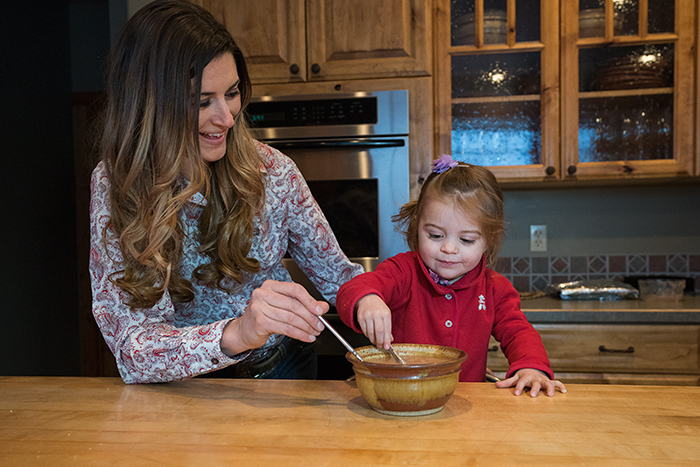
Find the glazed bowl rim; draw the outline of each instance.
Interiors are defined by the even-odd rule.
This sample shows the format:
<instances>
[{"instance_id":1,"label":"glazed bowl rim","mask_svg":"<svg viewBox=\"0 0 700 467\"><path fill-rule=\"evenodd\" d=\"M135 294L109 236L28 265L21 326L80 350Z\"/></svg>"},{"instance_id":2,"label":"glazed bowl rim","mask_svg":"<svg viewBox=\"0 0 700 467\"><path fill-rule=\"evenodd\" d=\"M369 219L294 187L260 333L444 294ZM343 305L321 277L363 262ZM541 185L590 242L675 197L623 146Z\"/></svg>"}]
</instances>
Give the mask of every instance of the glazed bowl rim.
<instances>
[{"instance_id":1,"label":"glazed bowl rim","mask_svg":"<svg viewBox=\"0 0 700 467\"><path fill-rule=\"evenodd\" d=\"M357 365L366 367L368 369L385 369L392 368L419 369L426 368L437 369L449 366L460 366L468 359L468 355L464 350L453 347L447 346L428 344L420 344L401 343L397 344L393 344L394 350L401 356L408 354L402 351L405 347L420 348L430 348L438 350L446 350L450 352L456 352L459 356L440 362L406 364L402 364L397 362L387 363L379 363L368 360L361 361L349 351L346 354L346 359L352 363L353 367ZM380 354L381 350L372 345L356 348L355 351L362 357L364 357L363 353L369 353L372 355Z\"/></svg>"}]
</instances>

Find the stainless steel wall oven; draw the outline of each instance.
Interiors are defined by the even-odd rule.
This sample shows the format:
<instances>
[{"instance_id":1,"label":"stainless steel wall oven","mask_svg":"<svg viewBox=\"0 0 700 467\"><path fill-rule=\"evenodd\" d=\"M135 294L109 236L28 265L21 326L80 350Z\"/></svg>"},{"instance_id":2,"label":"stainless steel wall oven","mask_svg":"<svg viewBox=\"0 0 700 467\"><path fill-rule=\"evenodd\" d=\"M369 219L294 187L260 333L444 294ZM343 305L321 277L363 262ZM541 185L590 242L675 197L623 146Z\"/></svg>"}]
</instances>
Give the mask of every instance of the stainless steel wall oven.
<instances>
[{"instance_id":1,"label":"stainless steel wall oven","mask_svg":"<svg viewBox=\"0 0 700 467\"><path fill-rule=\"evenodd\" d=\"M296 163L329 222L343 250L353 262L361 263L367 270L372 270L378 262L407 249L403 236L395 230L391 217L398 212L400 205L409 200L409 167L408 137L409 131L408 90L372 92L340 93L329 95L301 95L255 98L246 109L256 138L282 151ZM320 296L292 260L284 261L294 280L307 286L313 295Z\"/></svg>"}]
</instances>

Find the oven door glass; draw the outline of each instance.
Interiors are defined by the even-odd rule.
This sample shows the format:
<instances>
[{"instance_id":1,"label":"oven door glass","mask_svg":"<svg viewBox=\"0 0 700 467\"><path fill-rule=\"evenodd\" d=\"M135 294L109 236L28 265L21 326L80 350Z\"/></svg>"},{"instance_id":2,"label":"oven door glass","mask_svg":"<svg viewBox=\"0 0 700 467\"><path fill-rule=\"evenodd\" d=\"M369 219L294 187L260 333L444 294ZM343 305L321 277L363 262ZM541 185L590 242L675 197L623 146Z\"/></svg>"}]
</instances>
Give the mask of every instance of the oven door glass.
<instances>
[{"instance_id":1,"label":"oven door glass","mask_svg":"<svg viewBox=\"0 0 700 467\"><path fill-rule=\"evenodd\" d=\"M312 180L307 182L312 193L328 221L336 237L341 248L348 257L379 257L378 204L378 179L361 179L359 180Z\"/></svg>"}]
</instances>

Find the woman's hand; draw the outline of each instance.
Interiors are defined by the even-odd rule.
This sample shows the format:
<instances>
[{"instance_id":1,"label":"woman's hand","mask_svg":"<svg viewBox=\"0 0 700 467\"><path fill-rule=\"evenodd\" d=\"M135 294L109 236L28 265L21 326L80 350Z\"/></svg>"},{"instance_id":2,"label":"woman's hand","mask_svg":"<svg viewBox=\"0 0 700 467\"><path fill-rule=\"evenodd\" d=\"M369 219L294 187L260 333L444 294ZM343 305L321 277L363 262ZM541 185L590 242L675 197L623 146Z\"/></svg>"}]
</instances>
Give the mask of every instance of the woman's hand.
<instances>
[{"instance_id":1,"label":"woman's hand","mask_svg":"<svg viewBox=\"0 0 700 467\"><path fill-rule=\"evenodd\" d=\"M495 383L496 387L501 388L505 388L515 386L514 395L520 395L525 387L530 387L530 397L536 397L541 390L551 397L555 395L556 388L563 393L567 392L564 384L557 380L550 380L543 372L533 369L519 369L512 377Z\"/></svg>"},{"instance_id":2,"label":"woman's hand","mask_svg":"<svg viewBox=\"0 0 700 467\"><path fill-rule=\"evenodd\" d=\"M358 323L364 334L375 346L382 348L388 349L393 339L392 333L391 311L380 297L374 294L370 294L358 300L356 307L356 314Z\"/></svg>"},{"instance_id":3,"label":"woman's hand","mask_svg":"<svg viewBox=\"0 0 700 467\"><path fill-rule=\"evenodd\" d=\"M244 351L262 346L271 334L281 334L306 342L313 342L320 333L324 327L318 317L329 311L329 306L326 302L318 301L311 297L304 287L296 283L267 280L257 289L253 291L250 302L244 313L237 319L232 320L225 329L221 341L221 350L228 355L235 355Z\"/></svg>"}]
</instances>

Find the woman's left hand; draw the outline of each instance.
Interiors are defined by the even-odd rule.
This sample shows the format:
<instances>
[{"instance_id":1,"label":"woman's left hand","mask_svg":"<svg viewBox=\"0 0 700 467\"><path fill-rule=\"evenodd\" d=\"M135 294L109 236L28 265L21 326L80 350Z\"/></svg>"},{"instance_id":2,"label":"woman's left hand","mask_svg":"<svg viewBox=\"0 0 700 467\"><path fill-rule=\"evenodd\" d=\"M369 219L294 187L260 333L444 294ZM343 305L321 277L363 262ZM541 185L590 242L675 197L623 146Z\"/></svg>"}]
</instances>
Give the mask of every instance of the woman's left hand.
<instances>
[{"instance_id":1,"label":"woman's left hand","mask_svg":"<svg viewBox=\"0 0 700 467\"><path fill-rule=\"evenodd\" d=\"M551 380L545 374L538 370L528 368L519 370L511 377L495 383L496 387L501 388L506 388L515 386L514 395L519 396L525 388L530 387L530 397L536 397L541 390L551 397L555 395L556 388L562 393L567 393L564 384L557 380Z\"/></svg>"}]
</instances>

